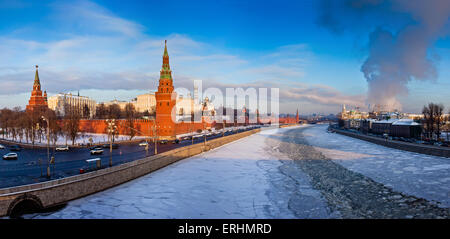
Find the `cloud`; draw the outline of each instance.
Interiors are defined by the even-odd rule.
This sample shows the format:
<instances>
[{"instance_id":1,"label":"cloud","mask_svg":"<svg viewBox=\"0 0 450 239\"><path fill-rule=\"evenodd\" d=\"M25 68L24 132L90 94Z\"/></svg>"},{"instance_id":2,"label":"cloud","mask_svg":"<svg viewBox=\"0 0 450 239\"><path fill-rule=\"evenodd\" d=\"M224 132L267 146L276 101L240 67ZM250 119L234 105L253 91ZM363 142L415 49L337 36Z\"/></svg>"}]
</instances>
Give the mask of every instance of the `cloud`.
<instances>
[{"instance_id":1,"label":"cloud","mask_svg":"<svg viewBox=\"0 0 450 239\"><path fill-rule=\"evenodd\" d=\"M142 31L146 28L140 24L121 18L112 13L103 7L93 2L85 0L82 0L75 3L59 2L54 3L53 6L60 18L64 19L64 23L72 28L85 33L99 33L97 32L106 33L118 34L130 37L138 37L142 35Z\"/></svg>"},{"instance_id":2,"label":"cloud","mask_svg":"<svg viewBox=\"0 0 450 239\"><path fill-rule=\"evenodd\" d=\"M347 29L354 30L361 26L366 28L376 26L369 35L369 41L367 47L368 55L361 68L368 85L368 103L381 105L387 110L402 109L399 99L403 96L408 95L408 83L412 81L436 80L438 76L436 65L438 58L432 54L434 44L439 38L448 34L448 21L450 13L450 2L446 0L431 0L427 1L415 0L349 0L342 2L334 2L323 0L321 7L321 14L318 20L320 24L333 32L340 32ZM400 18L404 21L389 21L395 18ZM358 22L354 20L363 15ZM336 19L336 21L327 21L327 19ZM396 26L390 22L399 22Z\"/></svg>"},{"instance_id":3,"label":"cloud","mask_svg":"<svg viewBox=\"0 0 450 239\"><path fill-rule=\"evenodd\" d=\"M9 95L13 92L21 95L30 93L34 78L34 65L38 64L42 88L51 93L93 89L109 91L119 89L135 93L138 90L156 90L162 60L164 42L167 38L171 66L176 87L193 88L193 79L203 79L204 88L215 87L224 90L229 87L280 88L280 102L291 102L295 100L303 100L325 105L338 105L345 103L361 101L360 96L346 96L335 89L324 86L312 86L300 82L306 77L305 69L314 55L306 44L295 44L283 46L273 50L258 54L245 52L231 54L225 49L220 49L213 45L193 39L186 35L172 34L165 36L151 36L145 33L146 28L137 23L121 18L101 6L89 1L80 1L69 4L56 2L52 5L55 19L61 26L57 32L58 36L43 40L26 40L18 37L0 36L0 51L3 55L0 59L0 96ZM130 99L136 97L130 94Z\"/></svg>"}]
</instances>

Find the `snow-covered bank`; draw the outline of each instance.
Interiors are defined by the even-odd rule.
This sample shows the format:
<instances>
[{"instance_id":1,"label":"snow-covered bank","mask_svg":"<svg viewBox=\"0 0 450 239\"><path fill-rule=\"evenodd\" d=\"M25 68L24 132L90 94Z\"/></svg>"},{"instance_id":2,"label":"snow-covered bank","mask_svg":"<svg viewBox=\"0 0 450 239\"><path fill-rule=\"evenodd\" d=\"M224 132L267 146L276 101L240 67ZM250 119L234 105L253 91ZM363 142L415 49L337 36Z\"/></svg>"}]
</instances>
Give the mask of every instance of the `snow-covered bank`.
<instances>
[{"instance_id":1,"label":"snow-covered bank","mask_svg":"<svg viewBox=\"0 0 450 239\"><path fill-rule=\"evenodd\" d=\"M191 158L183 160L140 178L119 186L69 203L67 207L50 215L40 215L35 218L294 218L295 216L288 208L288 201L290 193L283 186L283 180L291 180L277 170L282 164L278 159L267 152L266 138L271 137L278 132L290 129L275 129L266 130ZM274 189L274 184L270 181L275 178L280 188ZM311 200L312 206L317 207L316 200ZM277 191L269 197L268 192Z\"/></svg>"},{"instance_id":2,"label":"snow-covered bank","mask_svg":"<svg viewBox=\"0 0 450 239\"><path fill-rule=\"evenodd\" d=\"M79 133L75 140L74 145L85 145L91 142L95 144L109 143L109 134L89 133ZM6 135L0 134L0 139L20 143L27 144L31 144L31 139L27 142L24 136L21 140L17 136L15 141L11 135ZM72 141L70 139L63 136L60 136L54 145L60 146L61 145L72 145ZM200 133L194 132L182 134L178 134L177 138L196 135L201 136L205 134L210 133L208 130L204 130ZM245 130L254 126L238 126L236 127L229 127L225 128L225 131ZM115 142L126 141L130 140L130 135L115 135ZM46 135L42 135L41 140L37 139L35 141L35 145L46 146L47 144L47 139ZM135 136L131 139L135 140L138 139L143 139L150 138L147 136ZM221 129L217 130L212 128L211 132L214 133L219 132L220 134L223 130ZM51 141L51 145L53 145L53 141Z\"/></svg>"},{"instance_id":3,"label":"snow-covered bank","mask_svg":"<svg viewBox=\"0 0 450 239\"><path fill-rule=\"evenodd\" d=\"M309 143L322 153L328 158L333 159L343 166L353 171L360 173L397 191L412 195L432 201L439 202L441 207L450 207L450 160L446 158L421 154L389 148L374 144L361 140L337 134L329 133L326 130L327 125L310 127L304 131L304 135Z\"/></svg>"}]
</instances>

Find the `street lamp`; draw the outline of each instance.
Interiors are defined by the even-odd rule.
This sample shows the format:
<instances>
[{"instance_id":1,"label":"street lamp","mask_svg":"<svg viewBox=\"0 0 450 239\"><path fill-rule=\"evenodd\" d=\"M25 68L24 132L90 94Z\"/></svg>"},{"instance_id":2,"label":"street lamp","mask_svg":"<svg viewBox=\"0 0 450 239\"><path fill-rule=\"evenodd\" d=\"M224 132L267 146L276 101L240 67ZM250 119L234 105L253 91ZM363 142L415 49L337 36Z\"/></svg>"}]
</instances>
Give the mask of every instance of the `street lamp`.
<instances>
[{"instance_id":1,"label":"street lamp","mask_svg":"<svg viewBox=\"0 0 450 239\"><path fill-rule=\"evenodd\" d=\"M47 163L48 161L47 170L47 178L50 178L50 155L49 151L50 139L49 122L48 119L43 116L40 117L45 121L46 121L47 125L47 160L48 158Z\"/></svg>"},{"instance_id":2,"label":"street lamp","mask_svg":"<svg viewBox=\"0 0 450 239\"><path fill-rule=\"evenodd\" d=\"M222 137L224 137L225 132L225 128L226 124L225 126L225 121L222 115Z\"/></svg>"},{"instance_id":3,"label":"street lamp","mask_svg":"<svg viewBox=\"0 0 450 239\"><path fill-rule=\"evenodd\" d=\"M202 122L204 134L204 144L206 147L206 123L204 122Z\"/></svg>"},{"instance_id":4,"label":"street lamp","mask_svg":"<svg viewBox=\"0 0 450 239\"><path fill-rule=\"evenodd\" d=\"M153 140L155 145L154 149L154 153L156 156L157 152L157 130L156 119L153 119L154 124L153 125L152 127L153 131Z\"/></svg>"},{"instance_id":5,"label":"street lamp","mask_svg":"<svg viewBox=\"0 0 450 239\"><path fill-rule=\"evenodd\" d=\"M117 127L115 123L115 119L107 119L106 121L108 126L107 133L108 131L108 136L110 140L110 158L109 165L111 168L112 164L112 143L115 132L116 134Z\"/></svg>"}]
</instances>

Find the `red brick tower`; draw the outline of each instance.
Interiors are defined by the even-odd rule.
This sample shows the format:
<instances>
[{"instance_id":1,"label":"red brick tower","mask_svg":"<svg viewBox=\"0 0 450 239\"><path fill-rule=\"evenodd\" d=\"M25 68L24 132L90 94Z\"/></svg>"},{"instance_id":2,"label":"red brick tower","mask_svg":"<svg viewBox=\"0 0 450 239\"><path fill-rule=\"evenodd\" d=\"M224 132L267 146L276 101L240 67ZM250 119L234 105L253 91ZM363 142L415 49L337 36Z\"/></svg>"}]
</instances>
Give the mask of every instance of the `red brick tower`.
<instances>
[{"instance_id":1,"label":"red brick tower","mask_svg":"<svg viewBox=\"0 0 450 239\"><path fill-rule=\"evenodd\" d=\"M174 140L176 139L176 123L172 119L172 112L175 114L176 110L172 111L173 108L176 107L176 93L174 92L173 81L170 68L169 61L169 57L167 49L167 41L166 39L163 59L163 63L162 68L160 72L160 78L159 83L158 90L155 94L156 102L156 124L158 129L157 133L159 139Z\"/></svg>"},{"instance_id":2,"label":"red brick tower","mask_svg":"<svg viewBox=\"0 0 450 239\"><path fill-rule=\"evenodd\" d=\"M47 100L47 96L45 92L44 97L41 90L41 88L40 81L38 71L38 67L36 64L36 70L34 83L33 88L29 102L30 103L26 106L26 110L29 111L46 110L48 107Z\"/></svg>"}]
</instances>

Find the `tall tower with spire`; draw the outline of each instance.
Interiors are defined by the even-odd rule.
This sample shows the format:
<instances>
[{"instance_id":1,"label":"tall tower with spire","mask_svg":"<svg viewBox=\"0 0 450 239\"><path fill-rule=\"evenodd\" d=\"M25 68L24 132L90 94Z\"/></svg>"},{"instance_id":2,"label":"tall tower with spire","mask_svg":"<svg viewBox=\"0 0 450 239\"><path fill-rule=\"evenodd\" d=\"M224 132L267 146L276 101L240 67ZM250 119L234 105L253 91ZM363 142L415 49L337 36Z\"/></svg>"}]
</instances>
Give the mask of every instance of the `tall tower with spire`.
<instances>
[{"instance_id":1,"label":"tall tower with spire","mask_svg":"<svg viewBox=\"0 0 450 239\"><path fill-rule=\"evenodd\" d=\"M160 76L158 90L155 94L156 102L156 120L158 139L175 140L176 138L176 124L175 120L176 112L176 93L174 92L173 81L170 68L169 61L169 57L167 49L167 40L165 40L165 47L163 57L163 61L162 68L160 72ZM172 119L172 112L174 112L174 119Z\"/></svg>"},{"instance_id":2,"label":"tall tower with spire","mask_svg":"<svg viewBox=\"0 0 450 239\"><path fill-rule=\"evenodd\" d=\"M26 106L26 110L29 111L45 110L48 108L47 101L47 94L46 92L42 93L40 81L38 71L38 65L36 65L35 80L34 79L33 89L31 93L31 96L28 105Z\"/></svg>"}]
</instances>

